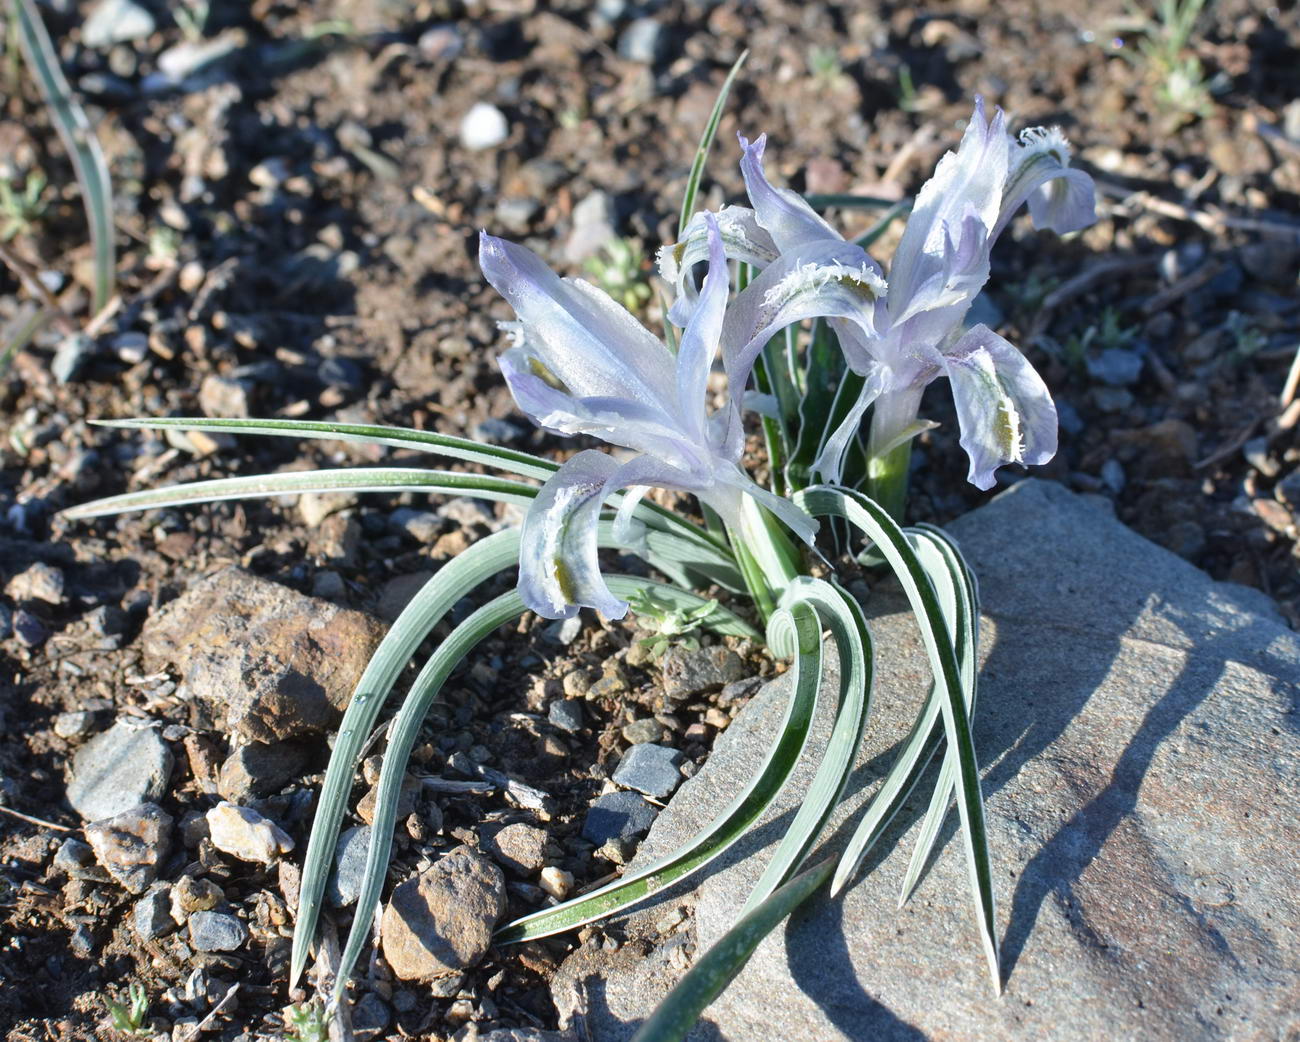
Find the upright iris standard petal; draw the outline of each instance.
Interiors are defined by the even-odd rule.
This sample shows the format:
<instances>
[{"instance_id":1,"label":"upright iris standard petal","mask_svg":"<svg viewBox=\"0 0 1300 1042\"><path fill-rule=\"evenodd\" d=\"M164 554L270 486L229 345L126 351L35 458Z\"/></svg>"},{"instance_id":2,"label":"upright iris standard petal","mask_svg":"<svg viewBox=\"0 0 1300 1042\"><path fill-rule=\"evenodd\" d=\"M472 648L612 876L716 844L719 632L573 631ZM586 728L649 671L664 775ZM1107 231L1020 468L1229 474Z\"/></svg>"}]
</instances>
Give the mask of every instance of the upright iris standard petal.
<instances>
[{"instance_id":1,"label":"upright iris standard petal","mask_svg":"<svg viewBox=\"0 0 1300 1042\"><path fill-rule=\"evenodd\" d=\"M1056 409L1046 385L1018 349L985 325L976 325L945 352L946 369L952 388L961 430L960 443L970 458L969 481L984 490L993 487L996 468L1009 462L1036 465L1048 462L1056 452L1058 423Z\"/></svg>"},{"instance_id":2,"label":"upright iris standard petal","mask_svg":"<svg viewBox=\"0 0 1300 1042\"><path fill-rule=\"evenodd\" d=\"M781 253L826 240L842 240L842 236L814 211L802 197L788 189L780 189L770 185L762 165L767 136L763 134L752 144L744 137L738 135L743 152L741 170L758 222L770 234Z\"/></svg>"},{"instance_id":3,"label":"upright iris standard petal","mask_svg":"<svg viewBox=\"0 0 1300 1042\"><path fill-rule=\"evenodd\" d=\"M987 276L987 245L991 245L990 233L998 217L1009 162L1010 144L1001 110L996 112L991 122L986 120L982 100L978 99L957 152L944 155L931 178L922 186L893 259L889 275L889 312L892 321L900 321L919 310L951 304L954 291L972 298Z\"/></svg>"},{"instance_id":4,"label":"upright iris standard petal","mask_svg":"<svg viewBox=\"0 0 1300 1042\"><path fill-rule=\"evenodd\" d=\"M684 329L677 356L676 383L678 412L688 436L699 445L705 443L708 417L706 400L709 373L719 347L729 292L729 276L726 258L717 223L712 214L706 214L706 223L709 229L709 266L696 309Z\"/></svg>"},{"instance_id":5,"label":"upright iris standard petal","mask_svg":"<svg viewBox=\"0 0 1300 1042\"><path fill-rule=\"evenodd\" d=\"M578 453L547 481L527 512L521 536L520 595L529 608L545 617L564 618L589 605L612 619L622 617L628 606L611 594L599 571L596 528L608 497L628 489L615 520L615 537L635 546L641 535L631 516L636 502L652 486L692 493L730 522L740 522L743 497L766 495L738 465L744 435L734 407L711 416L707 406L708 376L722 336L729 286L726 254L719 222L710 214L700 218L706 232L709 269L675 356L599 291L555 276L532 252L484 235L480 252L485 274L516 308L515 345L500 358L502 370L519 407L543 427L564 434L589 434L640 453L624 463L594 449ZM797 533L811 541L817 523L785 500L775 507Z\"/></svg>"}]
</instances>

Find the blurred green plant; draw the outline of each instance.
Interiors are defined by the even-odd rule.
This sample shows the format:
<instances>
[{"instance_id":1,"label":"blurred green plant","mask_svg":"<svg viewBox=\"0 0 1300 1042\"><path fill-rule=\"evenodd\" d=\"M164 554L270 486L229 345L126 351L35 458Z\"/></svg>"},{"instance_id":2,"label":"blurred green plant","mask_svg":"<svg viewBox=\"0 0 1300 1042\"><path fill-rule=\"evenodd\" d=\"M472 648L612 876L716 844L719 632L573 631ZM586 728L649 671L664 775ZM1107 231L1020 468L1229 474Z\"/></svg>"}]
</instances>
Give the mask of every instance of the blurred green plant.
<instances>
[{"instance_id":1,"label":"blurred green plant","mask_svg":"<svg viewBox=\"0 0 1300 1042\"><path fill-rule=\"evenodd\" d=\"M628 597L628 603L640 627L651 632L651 636L641 639L638 643L647 649L654 660L660 658L671 644L691 650L697 650L700 642L689 634L702 628L718 607L717 600L709 600L693 607L683 608L647 589Z\"/></svg>"},{"instance_id":2,"label":"blurred green plant","mask_svg":"<svg viewBox=\"0 0 1300 1042\"><path fill-rule=\"evenodd\" d=\"M145 1036L153 1034L147 1023L149 1003L144 986L139 981L131 981L128 987L128 996L129 1004L118 1003L105 994L103 1000L115 1031L134 1037Z\"/></svg>"},{"instance_id":3,"label":"blurred green plant","mask_svg":"<svg viewBox=\"0 0 1300 1042\"><path fill-rule=\"evenodd\" d=\"M328 1042L328 1021L322 1006L314 1001L298 1005L290 1005L284 1009L283 1016L287 1033L285 1042Z\"/></svg>"},{"instance_id":4,"label":"blurred green plant","mask_svg":"<svg viewBox=\"0 0 1300 1042\"><path fill-rule=\"evenodd\" d=\"M16 190L12 181L7 178L0 178L0 242L7 242L17 236L29 233L49 207L44 195L48 182L42 171L34 170L27 174L21 189Z\"/></svg>"},{"instance_id":5,"label":"blurred green plant","mask_svg":"<svg viewBox=\"0 0 1300 1042\"><path fill-rule=\"evenodd\" d=\"M634 238L615 238L606 244L599 255L588 259L583 267L595 284L630 312L637 313L642 312L653 295L646 276L648 268L646 255L639 241Z\"/></svg>"},{"instance_id":6,"label":"blurred green plant","mask_svg":"<svg viewBox=\"0 0 1300 1042\"><path fill-rule=\"evenodd\" d=\"M1153 89L1156 101L1163 113L1166 129L1172 131L1193 119L1206 118L1214 112L1214 94L1225 85L1222 77L1207 78L1202 64L1193 47L1198 21L1209 0L1156 0L1154 14L1136 7L1121 28L1129 28L1137 34L1136 52L1122 47L1118 52L1142 71Z\"/></svg>"},{"instance_id":7,"label":"blurred green plant","mask_svg":"<svg viewBox=\"0 0 1300 1042\"><path fill-rule=\"evenodd\" d=\"M1070 335L1061 347L1060 356L1066 364L1079 371L1084 371L1089 353L1113 349L1124 349L1130 347L1140 335L1140 327L1134 324L1126 324L1123 319L1120 310L1112 305L1106 305L1103 309L1100 322L1090 324L1080 333Z\"/></svg>"},{"instance_id":8,"label":"blurred green plant","mask_svg":"<svg viewBox=\"0 0 1300 1042\"><path fill-rule=\"evenodd\" d=\"M102 311L113 297L116 271L116 256L110 174L101 148L83 108L74 96L61 68L56 52L33 0L11 0L9 7L23 55L49 110L51 120L69 155L80 187L89 225L94 262L92 301L95 313Z\"/></svg>"}]
</instances>

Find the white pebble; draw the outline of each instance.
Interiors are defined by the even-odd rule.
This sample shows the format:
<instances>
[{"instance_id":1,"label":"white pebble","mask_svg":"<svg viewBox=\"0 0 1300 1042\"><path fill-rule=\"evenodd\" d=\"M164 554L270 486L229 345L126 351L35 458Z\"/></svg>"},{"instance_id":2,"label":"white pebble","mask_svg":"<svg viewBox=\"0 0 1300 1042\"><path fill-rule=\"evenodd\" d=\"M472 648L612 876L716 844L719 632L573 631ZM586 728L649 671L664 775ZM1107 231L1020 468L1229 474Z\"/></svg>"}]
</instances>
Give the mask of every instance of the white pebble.
<instances>
[{"instance_id":1,"label":"white pebble","mask_svg":"<svg viewBox=\"0 0 1300 1042\"><path fill-rule=\"evenodd\" d=\"M482 150L497 146L505 141L509 133L509 127L505 116L497 107L485 102L479 102L470 108L462 120L460 126L460 141L464 147L473 150Z\"/></svg>"}]
</instances>

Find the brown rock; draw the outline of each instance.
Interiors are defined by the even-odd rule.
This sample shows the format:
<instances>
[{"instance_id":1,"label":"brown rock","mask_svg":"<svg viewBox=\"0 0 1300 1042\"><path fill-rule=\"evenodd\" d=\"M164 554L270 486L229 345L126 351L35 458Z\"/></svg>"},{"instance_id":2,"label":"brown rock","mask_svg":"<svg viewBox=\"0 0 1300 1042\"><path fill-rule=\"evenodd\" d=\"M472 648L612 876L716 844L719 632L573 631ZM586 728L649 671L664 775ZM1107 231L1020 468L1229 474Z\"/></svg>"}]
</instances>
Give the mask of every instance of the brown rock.
<instances>
[{"instance_id":1,"label":"brown rock","mask_svg":"<svg viewBox=\"0 0 1300 1042\"><path fill-rule=\"evenodd\" d=\"M521 876L527 876L541 869L544 862L548 835L544 830L522 822L507 825L484 839L482 848L500 864Z\"/></svg>"},{"instance_id":2,"label":"brown rock","mask_svg":"<svg viewBox=\"0 0 1300 1042\"><path fill-rule=\"evenodd\" d=\"M99 862L125 889L136 894L143 893L156 878L159 867L169 850L172 817L156 804L144 803L111 818L91 823L85 827L85 835Z\"/></svg>"},{"instance_id":3,"label":"brown rock","mask_svg":"<svg viewBox=\"0 0 1300 1042\"><path fill-rule=\"evenodd\" d=\"M506 908L504 876L499 868L466 848L458 848L418 875L396 887L382 917L381 934L384 957L400 979L426 981L469 968L482 959L489 947L493 928Z\"/></svg>"},{"instance_id":4,"label":"brown rock","mask_svg":"<svg viewBox=\"0 0 1300 1042\"><path fill-rule=\"evenodd\" d=\"M301 744L293 742L281 742L270 744L253 742L234 750L221 766L216 789L224 799L237 803L252 798L266 796L276 791L302 771L307 762L307 751Z\"/></svg>"},{"instance_id":5,"label":"brown rock","mask_svg":"<svg viewBox=\"0 0 1300 1042\"><path fill-rule=\"evenodd\" d=\"M382 626L368 616L309 597L232 567L202 580L146 623L141 644L150 669L172 664L181 672L190 695L225 713L228 725L254 741L270 742L327 729L335 725L382 634Z\"/></svg>"},{"instance_id":6,"label":"brown rock","mask_svg":"<svg viewBox=\"0 0 1300 1042\"><path fill-rule=\"evenodd\" d=\"M1115 432L1110 439L1119 448L1126 470L1134 477L1142 480L1189 475L1197 452L1197 437L1194 428L1183 420L1168 419L1147 427Z\"/></svg>"}]
</instances>

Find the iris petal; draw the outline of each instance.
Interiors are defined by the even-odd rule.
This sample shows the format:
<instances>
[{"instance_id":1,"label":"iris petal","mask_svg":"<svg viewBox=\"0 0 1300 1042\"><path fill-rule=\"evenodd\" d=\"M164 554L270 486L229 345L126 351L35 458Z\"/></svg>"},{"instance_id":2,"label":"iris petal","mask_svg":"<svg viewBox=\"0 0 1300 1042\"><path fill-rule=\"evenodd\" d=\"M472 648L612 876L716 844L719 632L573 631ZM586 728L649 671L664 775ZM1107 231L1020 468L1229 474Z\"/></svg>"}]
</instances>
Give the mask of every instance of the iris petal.
<instances>
[{"instance_id":1,"label":"iris petal","mask_svg":"<svg viewBox=\"0 0 1300 1042\"><path fill-rule=\"evenodd\" d=\"M944 361L953 392L961 431L960 443L970 458L969 481L984 490L993 487L996 468L1007 463L1039 465L1050 461L1057 449L1057 412L1045 383L1019 350L988 327L979 324L967 332L945 354Z\"/></svg>"}]
</instances>

